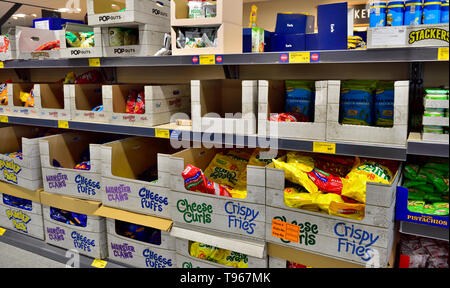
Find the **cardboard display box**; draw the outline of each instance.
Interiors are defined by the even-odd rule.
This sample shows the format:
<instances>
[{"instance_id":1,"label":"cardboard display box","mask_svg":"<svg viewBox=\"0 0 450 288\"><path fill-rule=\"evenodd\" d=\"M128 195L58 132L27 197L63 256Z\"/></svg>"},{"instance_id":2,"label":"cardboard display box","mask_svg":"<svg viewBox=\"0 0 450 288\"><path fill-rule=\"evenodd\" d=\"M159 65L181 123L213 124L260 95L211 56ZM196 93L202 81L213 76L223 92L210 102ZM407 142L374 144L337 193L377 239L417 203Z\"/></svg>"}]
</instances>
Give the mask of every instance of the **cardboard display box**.
<instances>
[{"instance_id":1,"label":"cardboard display box","mask_svg":"<svg viewBox=\"0 0 450 288\"><path fill-rule=\"evenodd\" d=\"M165 139L158 139L135 137L134 137L106 144L102 146L102 183L104 183L102 188L103 204L107 206L135 212L164 218L171 219L171 213L169 205L170 200L168 191L169 181L171 183L169 154L176 152ZM138 180L140 175L153 168L157 171L157 181L149 182L142 180Z\"/></svg>"},{"instance_id":2,"label":"cardboard display box","mask_svg":"<svg viewBox=\"0 0 450 288\"><path fill-rule=\"evenodd\" d=\"M204 26L219 25L222 23L232 23L238 25L242 25L243 4L243 0L227 0L207 1L216 5L216 17L206 18L189 18L189 13L188 0L172 0L171 3L171 26L178 26L176 27L185 26L197 27Z\"/></svg>"},{"instance_id":3,"label":"cardboard display box","mask_svg":"<svg viewBox=\"0 0 450 288\"><path fill-rule=\"evenodd\" d=\"M401 166L397 171L390 185L368 182L366 188L365 216L362 220L358 220L328 215L328 214L287 207L284 202L285 174L284 170L275 169L272 163L266 169L266 177L267 181L266 188L266 241L277 244L334 258L338 258L364 264L369 261L378 257L382 266L386 265L390 255L393 238L395 214L395 201L396 189L401 173ZM288 241L274 236L272 224L274 220L300 225L300 234L298 243ZM361 240L367 236L370 238Z\"/></svg>"},{"instance_id":4,"label":"cardboard display box","mask_svg":"<svg viewBox=\"0 0 450 288\"><path fill-rule=\"evenodd\" d=\"M407 141L408 123L408 110L409 88L409 81L395 81L394 112L394 123L392 128L379 127L342 124L339 123L340 103L340 91L341 81L328 81L328 103L326 137L326 141L343 141L367 143L397 145L406 146Z\"/></svg>"},{"instance_id":5,"label":"cardboard display box","mask_svg":"<svg viewBox=\"0 0 450 288\"><path fill-rule=\"evenodd\" d=\"M191 99L193 131L200 132L219 133L245 135L257 134L256 119L258 96L257 81L227 80L193 80L191 83Z\"/></svg>"},{"instance_id":6,"label":"cardboard display box","mask_svg":"<svg viewBox=\"0 0 450 288\"><path fill-rule=\"evenodd\" d=\"M70 120L70 96L68 88L66 85L56 83L54 84L42 84L20 83L8 84L8 104L10 111L10 115L17 116L29 116L43 119L60 120ZM34 107L24 107L20 99L20 93L23 92L29 93L33 87L34 99Z\"/></svg>"},{"instance_id":7,"label":"cardboard display box","mask_svg":"<svg viewBox=\"0 0 450 288\"><path fill-rule=\"evenodd\" d=\"M414 25L390 27L383 27L369 28L367 32L367 49L384 48L425 47L437 47L439 46L448 47L449 43L449 23L445 24L434 24Z\"/></svg>"},{"instance_id":8,"label":"cardboard display box","mask_svg":"<svg viewBox=\"0 0 450 288\"><path fill-rule=\"evenodd\" d=\"M181 112L188 113L189 109L189 103L190 99L189 90L187 85L105 85L102 87L104 111L111 114L110 123L112 124L144 126L153 126L170 123L174 114ZM139 91L145 91L145 114L126 114L126 104L127 98L131 89Z\"/></svg>"},{"instance_id":9,"label":"cardboard display box","mask_svg":"<svg viewBox=\"0 0 450 288\"><path fill-rule=\"evenodd\" d=\"M23 27L16 26L16 53L17 59L32 60L36 59L40 60L57 59L61 59L61 49L40 51L35 51L41 46L50 42L60 41L61 46L60 31L56 30L50 30L33 28ZM65 40L65 36L63 39Z\"/></svg>"},{"instance_id":10,"label":"cardboard display box","mask_svg":"<svg viewBox=\"0 0 450 288\"><path fill-rule=\"evenodd\" d=\"M119 26L137 24L150 24L168 27L170 26L170 12L169 1L165 0L160 1L140 0L112 1L110 0L87 0L88 22L90 26ZM118 11L125 9L125 11L121 12Z\"/></svg>"},{"instance_id":11,"label":"cardboard display box","mask_svg":"<svg viewBox=\"0 0 450 288\"><path fill-rule=\"evenodd\" d=\"M0 61L4 61L17 59L16 58L16 50L17 52L16 46L15 29L11 29L7 34L1 35L0 36L0 51L1 49L0 56ZM5 48L3 51L1 48L3 47ZM6 49L6 45L9 47Z\"/></svg>"},{"instance_id":12,"label":"cardboard display box","mask_svg":"<svg viewBox=\"0 0 450 288\"><path fill-rule=\"evenodd\" d=\"M99 202L84 200L43 192L41 194L41 202L43 206L44 224L46 243L66 249L76 249L80 254L99 259L103 259L107 257L108 252L106 235L106 223L105 218L94 215L102 203ZM86 227L81 227L56 221L50 217L50 207L58 208L63 210L77 213L87 215Z\"/></svg>"},{"instance_id":13,"label":"cardboard display box","mask_svg":"<svg viewBox=\"0 0 450 288\"><path fill-rule=\"evenodd\" d=\"M21 126L15 126L0 128L0 180L18 186L34 191L39 189L43 186L42 179L42 174L39 149L39 138L42 132L39 128L32 128ZM7 153L12 153L22 151L23 155L22 159L6 156Z\"/></svg>"},{"instance_id":14,"label":"cardboard display box","mask_svg":"<svg viewBox=\"0 0 450 288\"><path fill-rule=\"evenodd\" d=\"M233 54L237 54L242 53L243 47L243 35L242 24L236 24L224 22L219 25L214 25L213 27L218 30L216 34L217 40L217 44L215 47L193 48L177 48L177 39L178 33L180 29L184 29L186 27L178 27L172 26L171 30L172 46L172 55L214 55Z\"/></svg>"},{"instance_id":15,"label":"cardboard display box","mask_svg":"<svg viewBox=\"0 0 450 288\"><path fill-rule=\"evenodd\" d=\"M102 139L99 135L92 133L65 133L57 135L46 137L39 140L44 191L76 198L93 200L101 202L103 198L101 184L101 145L95 143L101 143ZM81 157L89 157L90 165L90 170L79 170L73 168L82 161ZM87 151L90 154L86 155Z\"/></svg>"},{"instance_id":16,"label":"cardboard display box","mask_svg":"<svg viewBox=\"0 0 450 288\"><path fill-rule=\"evenodd\" d=\"M87 25L79 24L72 23L68 22L63 30L59 30L59 37L61 41L61 58L98 58L103 56L102 45L102 40L101 27L92 27ZM83 47L68 47L65 36L65 32L94 32L94 36L95 46L82 48Z\"/></svg>"},{"instance_id":17,"label":"cardboard display box","mask_svg":"<svg viewBox=\"0 0 450 288\"><path fill-rule=\"evenodd\" d=\"M449 117L431 117L423 116L422 125L429 125L442 126L449 127ZM427 141L438 142L449 143L449 134L422 133L422 140ZM438 100L424 99L424 105L425 109L429 108L433 108L448 109L449 107L449 100Z\"/></svg>"},{"instance_id":18,"label":"cardboard display box","mask_svg":"<svg viewBox=\"0 0 450 288\"><path fill-rule=\"evenodd\" d=\"M109 259L135 267L142 268L176 268L175 238L170 236L168 232L156 230L152 238L155 242L153 243L149 243L132 239L118 233L118 220L107 218L107 234Z\"/></svg>"},{"instance_id":19,"label":"cardboard display box","mask_svg":"<svg viewBox=\"0 0 450 288\"><path fill-rule=\"evenodd\" d=\"M153 56L162 48L164 47L165 41L165 34L170 32L169 26L160 26L148 24L143 25L135 26L129 28L139 29L138 44L134 45L111 46L110 41L110 33L108 27L101 28L102 38L103 53L105 57L130 57L137 56L135 57Z\"/></svg>"},{"instance_id":20,"label":"cardboard display box","mask_svg":"<svg viewBox=\"0 0 450 288\"><path fill-rule=\"evenodd\" d=\"M16 231L29 236L44 240L44 227L43 222L42 207L40 203L40 190L32 191L19 187L0 182L0 191L4 192L0 194L0 226L6 228ZM13 202L9 202L6 197L13 196L29 201L25 207L19 207Z\"/></svg>"},{"instance_id":21,"label":"cardboard display box","mask_svg":"<svg viewBox=\"0 0 450 288\"><path fill-rule=\"evenodd\" d=\"M204 171L217 153L222 151L217 149L196 148L198 149L188 149L172 155L170 170L171 174L170 189L170 207L173 221L177 226L195 230L205 231L217 234L221 234L232 235L241 239L248 239L252 241L256 241L265 239L265 223L266 204L265 197L265 167L247 166L247 195L246 199L239 199L206 194L186 190L182 173L187 165L190 164ZM200 210L194 207L202 207Z\"/></svg>"},{"instance_id":22,"label":"cardboard display box","mask_svg":"<svg viewBox=\"0 0 450 288\"><path fill-rule=\"evenodd\" d=\"M71 120L75 121L92 122L109 123L111 116L111 111L93 111L93 109L103 104L102 89L102 84L97 84L75 85L71 84L66 86L69 90L71 107L70 105L71 116Z\"/></svg>"},{"instance_id":23,"label":"cardboard display box","mask_svg":"<svg viewBox=\"0 0 450 288\"><path fill-rule=\"evenodd\" d=\"M281 113L285 112L285 106L286 92L285 81L258 81L258 88L259 105L258 112L258 135L265 136L285 138L289 138L309 140L326 140L327 116L328 86L328 81L316 81L315 88L314 122L279 122L269 121L270 115L274 113Z\"/></svg>"}]
</instances>

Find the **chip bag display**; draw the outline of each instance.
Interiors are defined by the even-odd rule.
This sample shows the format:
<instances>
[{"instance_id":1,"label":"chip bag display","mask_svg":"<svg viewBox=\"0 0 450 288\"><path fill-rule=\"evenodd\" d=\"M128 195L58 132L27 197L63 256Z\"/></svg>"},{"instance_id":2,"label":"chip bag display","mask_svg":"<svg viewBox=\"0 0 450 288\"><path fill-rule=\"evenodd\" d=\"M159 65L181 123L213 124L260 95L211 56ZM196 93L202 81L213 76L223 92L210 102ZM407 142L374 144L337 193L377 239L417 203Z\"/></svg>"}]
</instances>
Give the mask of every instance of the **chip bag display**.
<instances>
[{"instance_id":1,"label":"chip bag display","mask_svg":"<svg viewBox=\"0 0 450 288\"><path fill-rule=\"evenodd\" d=\"M302 185L309 193L314 194L319 193L319 189L309 177L307 173L312 171L315 167L309 167L303 163L288 163L278 160L273 159L275 169L285 170L285 178L290 181L297 184Z\"/></svg>"},{"instance_id":2,"label":"chip bag display","mask_svg":"<svg viewBox=\"0 0 450 288\"><path fill-rule=\"evenodd\" d=\"M217 183L209 181L205 176L202 171L202 170L192 165L188 165L182 173L182 176L184 180L185 188L190 191L198 192L220 196L228 197L232 197L227 188Z\"/></svg>"},{"instance_id":3,"label":"chip bag display","mask_svg":"<svg viewBox=\"0 0 450 288\"><path fill-rule=\"evenodd\" d=\"M313 199L312 194L305 192L299 192L297 189L293 188L286 188L284 191L284 197L285 205L289 207L296 208L301 208L305 206L309 206L314 205L313 203Z\"/></svg>"},{"instance_id":4,"label":"chip bag display","mask_svg":"<svg viewBox=\"0 0 450 288\"><path fill-rule=\"evenodd\" d=\"M245 169L247 165L244 161L237 160L230 156L225 155L218 152L205 171L205 176L212 181L220 184L233 187L238 184L238 180Z\"/></svg>"},{"instance_id":5,"label":"chip bag display","mask_svg":"<svg viewBox=\"0 0 450 288\"><path fill-rule=\"evenodd\" d=\"M191 242L189 252L191 256L197 258L216 263L236 268L248 268L248 257L247 255L231 251L200 243L196 242Z\"/></svg>"}]
</instances>

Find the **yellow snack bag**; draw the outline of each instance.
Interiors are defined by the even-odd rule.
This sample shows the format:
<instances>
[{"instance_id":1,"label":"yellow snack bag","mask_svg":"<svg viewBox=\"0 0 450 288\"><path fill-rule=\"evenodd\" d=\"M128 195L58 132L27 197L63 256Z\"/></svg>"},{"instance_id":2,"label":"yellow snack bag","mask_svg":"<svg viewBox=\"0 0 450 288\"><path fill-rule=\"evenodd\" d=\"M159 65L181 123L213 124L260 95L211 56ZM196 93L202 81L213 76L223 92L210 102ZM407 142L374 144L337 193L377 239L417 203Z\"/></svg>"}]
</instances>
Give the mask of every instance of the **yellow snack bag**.
<instances>
[{"instance_id":1,"label":"yellow snack bag","mask_svg":"<svg viewBox=\"0 0 450 288\"><path fill-rule=\"evenodd\" d=\"M332 202L329 207L329 214L333 216L345 217L346 218L358 220L362 220L364 218L365 212L365 206L364 204L360 204L342 203Z\"/></svg>"},{"instance_id":2,"label":"yellow snack bag","mask_svg":"<svg viewBox=\"0 0 450 288\"><path fill-rule=\"evenodd\" d=\"M309 167L303 164L293 163L287 163L280 161L274 159L273 162L276 169L285 170L285 178L290 181L294 183L298 184L302 186L310 193L315 194L320 193L317 187L308 176L306 172L309 172L313 170L313 167Z\"/></svg>"},{"instance_id":3,"label":"yellow snack bag","mask_svg":"<svg viewBox=\"0 0 450 288\"><path fill-rule=\"evenodd\" d=\"M223 250L225 251L225 256L217 263L224 265L236 268L248 268L248 256L240 253L227 250Z\"/></svg>"},{"instance_id":4,"label":"yellow snack bag","mask_svg":"<svg viewBox=\"0 0 450 288\"><path fill-rule=\"evenodd\" d=\"M320 209L320 210L328 212L331 203L334 202L340 203L344 203L340 195L332 193L328 193L326 194L319 194L313 195L312 200L313 204L316 204Z\"/></svg>"},{"instance_id":5,"label":"yellow snack bag","mask_svg":"<svg viewBox=\"0 0 450 288\"><path fill-rule=\"evenodd\" d=\"M302 208L305 206L313 206L313 202L311 193L299 192L297 189L293 188L286 188L284 191L284 202L287 207L296 208Z\"/></svg>"},{"instance_id":6,"label":"yellow snack bag","mask_svg":"<svg viewBox=\"0 0 450 288\"><path fill-rule=\"evenodd\" d=\"M390 170L382 165L373 161L365 161L358 165L346 176L349 178L354 174L360 174L366 177L367 181L377 183L390 184L393 178L393 176Z\"/></svg>"},{"instance_id":7,"label":"yellow snack bag","mask_svg":"<svg viewBox=\"0 0 450 288\"><path fill-rule=\"evenodd\" d=\"M190 246L190 256L209 261L216 263L218 263L225 257L226 253L226 251L212 246L196 242L192 242Z\"/></svg>"},{"instance_id":8,"label":"yellow snack bag","mask_svg":"<svg viewBox=\"0 0 450 288\"><path fill-rule=\"evenodd\" d=\"M287 163L292 164L297 164L302 171L307 172L311 172L314 168L314 163L315 163L313 158L307 155L303 154L299 152L288 152L287 155Z\"/></svg>"},{"instance_id":9,"label":"yellow snack bag","mask_svg":"<svg viewBox=\"0 0 450 288\"><path fill-rule=\"evenodd\" d=\"M242 172L244 171L247 166L245 162L233 159L232 157L221 154L223 153L218 153L211 162L205 171L204 170L204 175L211 181L223 185L233 187L237 185Z\"/></svg>"},{"instance_id":10,"label":"yellow snack bag","mask_svg":"<svg viewBox=\"0 0 450 288\"><path fill-rule=\"evenodd\" d=\"M233 188L232 187L228 189L229 192L232 196L232 198L242 199L246 199L247 197L247 187L246 183L243 183L239 182L237 186Z\"/></svg>"},{"instance_id":11,"label":"yellow snack bag","mask_svg":"<svg viewBox=\"0 0 450 288\"><path fill-rule=\"evenodd\" d=\"M260 153L266 151L268 151L268 149L264 149L256 148L250 157L248 165L256 166L260 167L264 167L272 163L272 159L261 159L260 157Z\"/></svg>"},{"instance_id":12,"label":"yellow snack bag","mask_svg":"<svg viewBox=\"0 0 450 288\"><path fill-rule=\"evenodd\" d=\"M355 200L362 203L365 203L366 199L366 186L367 180L365 175L357 173L349 173L347 177L342 179L343 186L342 190L341 195Z\"/></svg>"}]
</instances>

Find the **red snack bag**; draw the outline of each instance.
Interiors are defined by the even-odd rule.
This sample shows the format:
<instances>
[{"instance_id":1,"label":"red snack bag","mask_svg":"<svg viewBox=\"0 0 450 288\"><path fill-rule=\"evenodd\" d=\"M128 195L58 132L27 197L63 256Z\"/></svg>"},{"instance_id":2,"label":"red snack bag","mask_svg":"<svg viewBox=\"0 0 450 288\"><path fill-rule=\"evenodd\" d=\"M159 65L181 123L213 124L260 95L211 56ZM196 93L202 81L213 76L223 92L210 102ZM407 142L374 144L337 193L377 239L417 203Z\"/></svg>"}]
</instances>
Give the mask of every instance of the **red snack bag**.
<instances>
[{"instance_id":1,"label":"red snack bag","mask_svg":"<svg viewBox=\"0 0 450 288\"><path fill-rule=\"evenodd\" d=\"M103 82L102 81L101 73L96 70L91 70L77 77L75 83L73 84L91 84Z\"/></svg>"},{"instance_id":2,"label":"red snack bag","mask_svg":"<svg viewBox=\"0 0 450 288\"><path fill-rule=\"evenodd\" d=\"M144 91L140 91L138 95L136 101L134 111L135 114L144 114L145 112L145 98Z\"/></svg>"},{"instance_id":3,"label":"red snack bag","mask_svg":"<svg viewBox=\"0 0 450 288\"><path fill-rule=\"evenodd\" d=\"M3 44L4 42L3 46L0 46L0 52L5 53L8 51L9 47L9 42L10 42L8 37L4 36L0 36L2 39L3 37Z\"/></svg>"},{"instance_id":4,"label":"red snack bag","mask_svg":"<svg viewBox=\"0 0 450 288\"><path fill-rule=\"evenodd\" d=\"M221 185L217 183L212 182L207 179L203 173L202 170L192 165L187 165L184 171L182 172L182 176L184 180L184 184L186 189L190 191L199 192L214 195L228 197L232 197L226 188Z\"/></svg>"},{"instance_id":5,"label":"red snack bag","mask_svg":"<svg viewBox=\"0 0 450 288\"><path fill-rule=\"evenodd\" d=\"M309 120L306 116L297 112L292 112L288 113L281 113L270 116L269 120L271 121L280 122L308 122Z\"/></svg>"},{"instance_id":6,"label":"red snack bag","mask_svg":"<svg viewBox=\"0 0 450 288\"><path fill-rule=\"evenodd\" d=\"M298 264L294 262L287 261L287 268L307 268L307 266L300 264Z\"/></svg>"},{"instance_id":7,"label":"red snack bag","mask_svg":"<svg viewBox=\"0 0 450 288\"><path fill-rule=\"evenodd\" d=\"M309 178L317 186L320 191L327 193L332 193L336 194L341 195L343 184L341 178L332 175L318 169L314 168L311 172L307 173Z\"/></svg>"},{"instance_id":8,"label":"red snack bag","mask_svg":"<svg viewBox=\"0 0 450 288\"><path fill-rule=\"evenodd\" d=\"M135 112L135 107L137 99L137 94L138 94L136 90L130 90L127 98L126 107L126 111L124 111L128 114L134 114Z\"/></svg>"},{"instance_id":9,"label":"red snack bag","mask_svg":"<svg viewBox=\"0 0 450 288\"><path fill-rule=\"evenodd\" d=\"M42 45L43 46L38 47L35 51L41 51L56 50L60 48L60 41L58 40L54 41L52 41Z\"/></svg>"}]
</instances>

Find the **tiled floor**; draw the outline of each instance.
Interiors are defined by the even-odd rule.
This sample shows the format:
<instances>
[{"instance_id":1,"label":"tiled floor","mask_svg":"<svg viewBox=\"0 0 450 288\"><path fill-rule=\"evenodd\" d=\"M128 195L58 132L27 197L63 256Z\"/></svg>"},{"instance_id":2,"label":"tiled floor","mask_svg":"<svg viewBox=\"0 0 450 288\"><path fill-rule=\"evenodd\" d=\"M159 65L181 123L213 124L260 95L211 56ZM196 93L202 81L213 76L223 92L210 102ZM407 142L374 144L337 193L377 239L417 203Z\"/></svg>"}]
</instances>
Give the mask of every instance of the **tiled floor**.
<instances>
[{"instance_id":1,"label":"tiled floor","mask_svg":"<svg viewBox=\"0 0 450 288\"><path fill-rule=\"evenodd\" d=\"M65 268L65 264L60 263L41 256L21 249L15 247L4 243L0 242L0 268Z\"/></svg>"}]
</instances>

